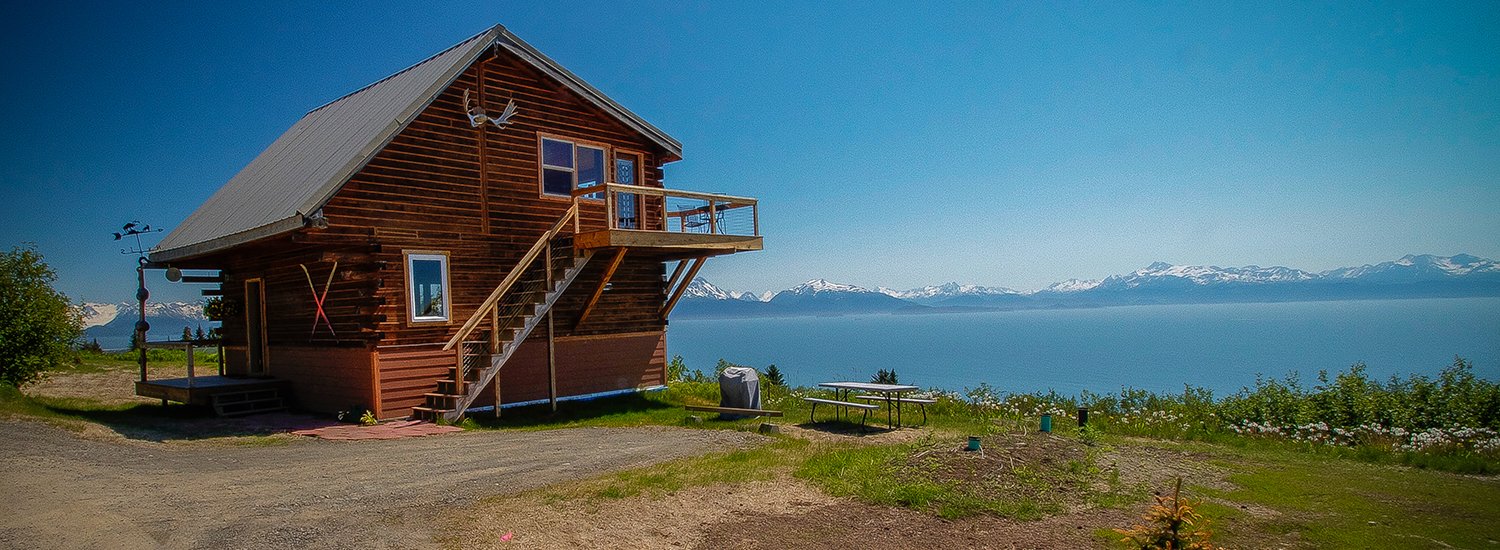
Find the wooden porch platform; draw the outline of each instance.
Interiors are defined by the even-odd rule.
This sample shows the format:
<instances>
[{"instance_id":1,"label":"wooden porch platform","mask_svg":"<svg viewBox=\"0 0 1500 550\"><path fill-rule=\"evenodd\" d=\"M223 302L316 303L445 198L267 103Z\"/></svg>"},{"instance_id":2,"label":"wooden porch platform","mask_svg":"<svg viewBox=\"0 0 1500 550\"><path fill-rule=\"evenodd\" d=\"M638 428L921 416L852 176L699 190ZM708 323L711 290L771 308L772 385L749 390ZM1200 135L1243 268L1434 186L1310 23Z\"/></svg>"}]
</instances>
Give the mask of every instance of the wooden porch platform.
<instances>
[{"instance_id":1,"label":"wooden porch platform","mask_svg":"<svg viewBox=\"0 0 1500 550\"><path fill-rule=\"evenodd\" d=\"M214 375L189 378L174 378L135 382L135 393L140 396L197 405L212 406L213 396L222 393L235 393L259 390L279 390L290 396L290 386L289 381L271 378L234 378Z\"/></svg>"},{"instance_id":2,"label":"wooden porch platform","mask_svg":"<svg viewBox=\"0 0 1500 550\"><path fill-rule=\"evenodd\" d=\"M667 260L719 255L763 250L763 237L754 235L736 235L618 229L606 229L579 233L574 238L575 247L579 250L588 250L610 248L625 248L635 252L646 252Z\"/></svg>"}]
</instances>

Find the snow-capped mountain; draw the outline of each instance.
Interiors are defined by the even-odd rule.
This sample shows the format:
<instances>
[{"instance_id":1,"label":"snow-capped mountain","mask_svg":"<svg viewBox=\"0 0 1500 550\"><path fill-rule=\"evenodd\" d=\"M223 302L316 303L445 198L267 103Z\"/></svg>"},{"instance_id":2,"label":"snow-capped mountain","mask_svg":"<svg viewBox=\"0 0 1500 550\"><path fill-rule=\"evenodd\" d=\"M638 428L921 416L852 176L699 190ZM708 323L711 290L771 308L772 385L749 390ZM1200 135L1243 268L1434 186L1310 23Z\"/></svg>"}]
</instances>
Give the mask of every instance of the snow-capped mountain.
<instances>
[{"instance_id":1,"label":"snow-capped mountain","mask_svg":"<svg viewBox=\"0 0 1500 550\"><path fill-rule=\"evenodd\" d=\"M1096 279L1084 280L1074 278L1055 283L1034 292L1033 294L1042 293L1066 293L1079 292L1091 290L1099 286L1102 281Z\"/></svg>"},{"instance_id":2,"label":"snow-capped mountain","mask_svg":"<svg viewBox=\"0 0 1500 550\"><path fill-rule=\"evenodd\" d=\"M1231 267L1180 265L1158 262L1130 273L1097 280L1068 279L1033 292L1017 292L1008 288L949 283L901 291L883 287L872 290L860 286L815 279L780 292L768 291L757 297L747 292L724 291L701 279L694 280L680 309L687 316L779 316L893 312L914 313L940 311L1088 307L1140 304L1307 301L1436 297L1500 296L1500 263L1461 253L1455 256L1409 255L1394 261L1315 273L1287 267Z\"/></svg>"},{"instance_id":3,"label":"snow-capped mountain","mask_svg":"<svg viewBox=\"0 0 1500 550\"><path fill-rule=\"evenodd\" d=\"M913 303L889 296L885 294L854 285L830 282L825 279L814 279L778 293L767 303L779 310L804 314L830 314L888 312L913 307Z\"/></svg>"},{"instance_id":4,"label":"snow-capped mountain","mask_svg":"<svg viewBox=\"0 0 1500 550\"><path fill-rule=\"evenodd\" d=\"M85 303L78 306L85 327L84 339L99 339L105 347L123 347L134 331L134 326L139 314L138 303L134 302L111 303ZM151 326L148 336L151 340L174 338L180 335L182 328L186 327L195 331L200 326L207 330L214 327L204 314L201 302L147 302L146 319Z\"/></svg>"},{"instance_id":5,"label":"snow-capped mountain","mask_svg":"<svg viewBox=\"0 0 1500 550\"><path fill-rule=\"evenodd\" d=\"M133 324L138 314L138 302L122 302L120 303L84 303L78 306L85 329L106 325L119 318L128 319ZM152 318L173 319L198 322L207 322L201 303L187 302L148 302L145 307L148 323Z\"/></svg>"},{"instance_id":6,"label":"snow-capped mountain","mask_svg":"<svg viewBox=\"0 0 1500 550\"><path fill-rule=\"evenodd\" d=\"M78 308L85 329L104 325L111 321L119 315L122 304L88 303L83 303Z\"/></svg>"},{"instance_id":7,"label":"snow-capped mountain","mask_svg":"<svg viewBox=\"0 0 1500 550\"><path fill-rule=\"evenodd\" d=\"M907 290L896 290L880 286L877 291L893 297L928 306L984 306L1011 302L1020 297L1022 293L1006 287L991 287L951 282L939 285L933 285Z\"/></svg>"},{"instance_id":8,"label":"snow-capped mountain","mask_svg":"<svg viewBox=\"0 0 1500 550\"><path fill-rule=\"evenodd\" d=\"M1378 264L1334 269L1321 273L1321 277L1329 279L1353 279L1376 280L1384 282L1394 282L1428 280L1440 280L1458 277L1473 276L1500 276L1500 264L1494 261L1464 254L1447 257L1425 255L1407 255L1397 260L1384 262Z\"/></svg>"},{"instance_id":9,"label":"snow-capped mountain","mask_svg":"<svg viewBox=\"0 0 1500 550\"><path fill-rule=\"evenodd\" d=\"M683 298L704 298L718 300L735 300L740 298L714 285L702 277L696 277L689 284L683 294Z\"/></svg>"},{"instance_id":10,"label":"snow-capped mountain","mask_svg":"<svg viewBox=\"0 0 1500 550\"><path fill-rule=\"evenodd\" d=\"M956 282L951 282L938 285L932 285L906 290L897 290L878 286L877 291L890 296L902 299L917 301L960 296L1016 295L1021 293L1012 289L1003 287L990 287L968 284L960 284Z\"/></svg>"},{"instance_id":11,"label":"snow-capped mountain","mask_svg":"<svg viewBox=\"0 0 1500 550\"><path fill-rule=\"evenodd\" d=\"M776 296L789 293L793 295L816 295L822 293L844 293L867 294L876 292L853 285L829 282L825 279L813 279L784 291L780 292Z\"/></svg>"},{"instance_id":12,"label":"snow-capped mountain","mask_svg":"<svg viewBox=\"0 0 1500 550\"><path fill-rule=\"evenodd\" d=\"M1105 290L1127 289L1147 286L1187 284L1199 286L1222 284L1257 284L1305 281L1314 279L1318 276L1305 271L1277 266L1263 268L1258 266L1232 267L1176 265L1156 261L1145 268L1126 275L1110 276L1094 287Z\"/></svg>"}]
</instances>

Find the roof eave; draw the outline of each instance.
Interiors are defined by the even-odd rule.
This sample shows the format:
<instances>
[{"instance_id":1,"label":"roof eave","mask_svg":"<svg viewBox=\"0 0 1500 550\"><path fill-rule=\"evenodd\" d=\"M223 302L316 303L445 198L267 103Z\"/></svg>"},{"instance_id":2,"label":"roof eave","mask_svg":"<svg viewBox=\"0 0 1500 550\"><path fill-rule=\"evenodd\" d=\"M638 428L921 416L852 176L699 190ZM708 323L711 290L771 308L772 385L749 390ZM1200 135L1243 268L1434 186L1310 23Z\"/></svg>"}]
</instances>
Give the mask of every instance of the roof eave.
<instances>
[{"instance_id":1,"label":"roof eave","mask_svg":"<svg viewBox=\"0 0 1500 550\"><path fill-rule=\"evenodd\" d=\"M167 263L192 259L222 251L240 245L276 236L303 228L306 224L305 218L301 214L234 234L175 248L151 251L147 258L154 263Z\"/></svg>"}]
</instances>

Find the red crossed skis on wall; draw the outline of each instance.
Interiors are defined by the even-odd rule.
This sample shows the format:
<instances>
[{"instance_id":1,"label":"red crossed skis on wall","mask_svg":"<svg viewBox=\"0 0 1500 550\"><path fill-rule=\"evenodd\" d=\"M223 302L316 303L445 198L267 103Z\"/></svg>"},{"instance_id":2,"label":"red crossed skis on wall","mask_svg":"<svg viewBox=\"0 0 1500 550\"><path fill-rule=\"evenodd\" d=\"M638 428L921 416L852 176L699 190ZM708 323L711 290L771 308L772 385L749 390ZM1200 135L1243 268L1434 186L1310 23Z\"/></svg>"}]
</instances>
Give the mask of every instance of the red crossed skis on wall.
<instances>
[{"instance_id":1,"label":"red crossed skis on wall","mask_svg":"<svg viewBox=\"0 0 1500 550\"><path fill-rule=\"evenodd\" d=\"M324 309L327 294L331 285L332 280L337 269L338 262L334 261L333 265L320 295L314 283L309 270L305 264L300 264L307 278L313 297L316 308L315 318L310 336L310 338L316 335L320 321L326 325L331 335L337 337L332 325Z\"/></svg>"}]
</instances>

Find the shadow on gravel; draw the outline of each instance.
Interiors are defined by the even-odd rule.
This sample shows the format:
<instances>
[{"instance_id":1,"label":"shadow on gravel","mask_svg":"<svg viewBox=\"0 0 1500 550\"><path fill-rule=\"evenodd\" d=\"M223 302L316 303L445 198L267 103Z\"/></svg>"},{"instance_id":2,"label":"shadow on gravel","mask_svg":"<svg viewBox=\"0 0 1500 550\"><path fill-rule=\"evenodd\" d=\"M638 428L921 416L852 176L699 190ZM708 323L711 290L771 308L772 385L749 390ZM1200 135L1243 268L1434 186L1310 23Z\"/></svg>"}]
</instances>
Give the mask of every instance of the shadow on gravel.
<instances>
[{"instance_id":1,"label":"shadow on gravel","mask_svg":"<svg viewBox=\"0 0 1500 550\"><path fill-rule=\"evenodd\" d=\"M338 423L330 419L322 419L305 414L271 413L229 418L215 416L211 408L185 405L138 404L124 408L103 409L86 405L75 406L64 403L44 403L43 407L56 415L97 423L129 439L158 442L173 440L193 440L230 437L263 436L285 433L295 430L317 428Z\"/></svg>"}]
</instances>

